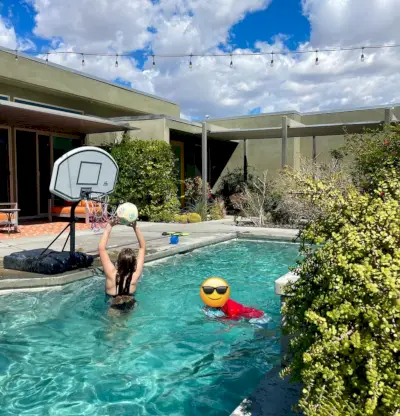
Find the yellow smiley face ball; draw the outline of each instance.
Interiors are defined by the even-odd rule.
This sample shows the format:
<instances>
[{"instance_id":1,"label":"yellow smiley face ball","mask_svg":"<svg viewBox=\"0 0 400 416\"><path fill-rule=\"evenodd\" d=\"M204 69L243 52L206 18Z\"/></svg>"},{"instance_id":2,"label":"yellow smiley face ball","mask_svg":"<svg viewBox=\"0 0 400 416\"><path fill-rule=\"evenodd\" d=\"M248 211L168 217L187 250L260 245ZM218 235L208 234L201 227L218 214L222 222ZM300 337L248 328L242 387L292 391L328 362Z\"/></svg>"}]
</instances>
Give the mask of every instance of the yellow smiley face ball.
<instances>
[{"instance_id":1,"label":"yellow smiley face ball","mask_svg":"<svg viewBox=\"0 0 400 416\"><path fill-rule=\"evenodd\" d=\"M230 296L230 288L228 284L224 279L217 277L211 277L203 282L200 288L200 295L202 300L206 305L210 307L217 308L222 307L228 300Z\"/></svg>"}]
</instances>

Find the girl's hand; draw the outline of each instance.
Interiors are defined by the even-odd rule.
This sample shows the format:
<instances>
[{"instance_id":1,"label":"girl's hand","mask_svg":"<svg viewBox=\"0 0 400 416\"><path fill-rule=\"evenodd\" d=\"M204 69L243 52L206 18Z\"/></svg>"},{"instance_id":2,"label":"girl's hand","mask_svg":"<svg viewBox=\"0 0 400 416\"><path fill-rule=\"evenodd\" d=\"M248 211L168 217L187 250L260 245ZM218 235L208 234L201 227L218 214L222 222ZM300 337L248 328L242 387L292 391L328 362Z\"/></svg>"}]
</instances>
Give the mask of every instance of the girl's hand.
<instances>
[{"instance_id":1,"label":"girl's hand","mask_svg":"<svg viewBox=\"0 0 400 416\"><path fill-rule=\"evenodd\" d=\"M110 226L112 227L119 224L119 221L117 217L112 218L109 222Z\"/></svg>"}]
</instances>

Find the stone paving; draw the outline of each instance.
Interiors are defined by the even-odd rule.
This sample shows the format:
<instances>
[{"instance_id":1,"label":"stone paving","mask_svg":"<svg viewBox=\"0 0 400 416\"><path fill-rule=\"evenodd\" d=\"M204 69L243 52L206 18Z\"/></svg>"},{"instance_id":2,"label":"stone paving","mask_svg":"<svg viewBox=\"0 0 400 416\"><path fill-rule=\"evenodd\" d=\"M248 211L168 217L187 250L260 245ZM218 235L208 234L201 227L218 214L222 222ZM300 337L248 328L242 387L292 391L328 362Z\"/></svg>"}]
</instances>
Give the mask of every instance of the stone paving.
<instances>
[{"instance_id":1,"label":"stone paving","mask_svg":"<svg viewBox=\"0 0 400 416\"><path fill-rule=\"evenodd\" d=\"M38 221L19 224L19 233L13 231L9 232L3 228L0 229L0 240L11 240L29 237L34 237L50 235L57 235L67 224L67 222L62 220L58 221L57 220L53 222L43 221ZM90 224L86 224L83 222L76 222L76 230L90 230L91 226Z\"/></svg>"}]
</instances>

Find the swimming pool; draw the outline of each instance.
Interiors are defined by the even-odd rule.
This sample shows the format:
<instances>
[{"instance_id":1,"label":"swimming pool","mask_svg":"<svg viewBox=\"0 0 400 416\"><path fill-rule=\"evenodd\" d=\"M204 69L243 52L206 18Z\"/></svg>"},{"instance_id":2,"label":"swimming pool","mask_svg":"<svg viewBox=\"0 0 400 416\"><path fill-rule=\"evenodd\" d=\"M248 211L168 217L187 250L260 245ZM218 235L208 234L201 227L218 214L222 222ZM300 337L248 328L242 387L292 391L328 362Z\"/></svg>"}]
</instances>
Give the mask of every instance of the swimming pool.
<instances>
[{"instance_id":1,"label":"swimming pool","mask_svg":"<svg viewBox=\"0 0 400 416\"><path fill-rule=\"evenodd\" d=\"M229 415L243 398L255 388L261 378L279 359L279 335L272 323L279 325L279 297L274 294L274 280L287 272L288 265L293 265L297 256L298 245L273 242L251 242L239 240L206 248L146 266L137 294L138 302L132 315L116 316L110 315L104 299L104 278L97 277L68 285L61 290L0 296L0 407L2 416L21 415L47 415L51 416L78 415L178 415ZM263 310L271 316L273 322L266 328L258 328L247 323L225 323L208 318L203 314L199 288L204 278L215 275L225 278L231 286L231 299Z\"/></svg>"}]
</instances>

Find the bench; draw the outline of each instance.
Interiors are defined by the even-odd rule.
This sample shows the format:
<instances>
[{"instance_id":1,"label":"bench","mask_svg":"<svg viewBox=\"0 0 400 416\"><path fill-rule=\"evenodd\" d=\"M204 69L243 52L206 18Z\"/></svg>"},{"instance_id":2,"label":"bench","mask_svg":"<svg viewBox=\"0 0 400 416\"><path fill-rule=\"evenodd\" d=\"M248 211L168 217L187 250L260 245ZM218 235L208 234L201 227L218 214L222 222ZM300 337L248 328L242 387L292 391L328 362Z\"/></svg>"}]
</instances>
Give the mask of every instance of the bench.
<instances>
[{"instance_id":1,"label":"bench","mask_svg":"<svg viewBox=\"0 0 400 416\"><path fill-rule=\"evenodd\" d=\"M65 218L70 218L71 209L72 203L66 201L64 206L52 206L52 201L50 198L49 203L49 221L52 221L52 217ZM86 200L81 200L75 210L75 216L81 219L85 219L85 223L89 223L89 212L86 205ZM88 201L89 205L97 204L92 201Z\"/></svg>"},{"instance_id":2,"label":"bench","mask_svg":"<svg viewBox=\"0 0 400 416\"><path fill-rule=\"evenodd\" d=\"M4 203L0 203L0 226L7 227L9 233L13 228L15 232L19 232L18 221L18 214L20 210L17 203L8 202Z\"/></svg>"}]
</instances>

